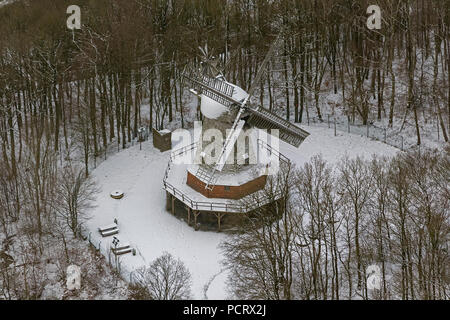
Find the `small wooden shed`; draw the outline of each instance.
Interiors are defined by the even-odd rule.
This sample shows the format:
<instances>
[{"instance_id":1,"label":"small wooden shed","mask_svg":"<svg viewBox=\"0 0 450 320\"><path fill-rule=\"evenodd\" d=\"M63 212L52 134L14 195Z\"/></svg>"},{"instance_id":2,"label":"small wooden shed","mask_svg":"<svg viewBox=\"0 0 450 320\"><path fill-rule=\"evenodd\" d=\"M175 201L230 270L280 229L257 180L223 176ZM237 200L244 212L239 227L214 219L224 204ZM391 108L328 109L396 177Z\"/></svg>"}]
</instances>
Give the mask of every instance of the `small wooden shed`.
<instances>
[{"instance_id":1,"label":"small wooden shed","mask_svg":"<svg viewBox=\"0 0 450 320\"><path fill-rule=\"evenodd\" d=\"M171 131L166 129L160 130L161 131L155 130L153 127L153 146L157 148L162 152L169 150L172 148L171 139Z\"/></svg>"}]
</instances>

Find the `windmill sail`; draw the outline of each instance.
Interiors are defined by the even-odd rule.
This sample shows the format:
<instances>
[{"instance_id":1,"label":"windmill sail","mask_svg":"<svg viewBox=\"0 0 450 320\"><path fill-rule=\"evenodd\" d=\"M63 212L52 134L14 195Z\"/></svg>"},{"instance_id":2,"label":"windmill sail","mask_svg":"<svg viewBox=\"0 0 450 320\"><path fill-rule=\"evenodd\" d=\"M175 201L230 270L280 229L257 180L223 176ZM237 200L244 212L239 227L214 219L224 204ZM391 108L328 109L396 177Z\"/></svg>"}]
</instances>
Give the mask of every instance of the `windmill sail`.
<instances>
[{"instance_id":1,"label":"windmill sail","mask_svg":"<svg viewBox=\"0 0 450 320\"><path fill-rule=\"evenodd\" d=\"M240 102L232 98L233 95L234 87L226 82L220 79L216 78L212 78L198 73L198 72L192 70L189 72L183 74L184 79L188 81L192 89L194 89L198 94L202 94L227 107L228 107L232 104L239 104Z\"/></svg>"},{"instance_id":2,"label":"windmill sail","mask_svg":"<svg viewBox=\"0 0 450 320\"><path fill-rule=\"evenodd\" d=\"M266 109L262 107L254 108L256 109L249 108L250 115L247 121L250 125L254 126L260 129L279 129L279 138L284 141L296 147L297 147L305 140L309 133L305 131L288 121Z\"/></svg>"}]
</instances>

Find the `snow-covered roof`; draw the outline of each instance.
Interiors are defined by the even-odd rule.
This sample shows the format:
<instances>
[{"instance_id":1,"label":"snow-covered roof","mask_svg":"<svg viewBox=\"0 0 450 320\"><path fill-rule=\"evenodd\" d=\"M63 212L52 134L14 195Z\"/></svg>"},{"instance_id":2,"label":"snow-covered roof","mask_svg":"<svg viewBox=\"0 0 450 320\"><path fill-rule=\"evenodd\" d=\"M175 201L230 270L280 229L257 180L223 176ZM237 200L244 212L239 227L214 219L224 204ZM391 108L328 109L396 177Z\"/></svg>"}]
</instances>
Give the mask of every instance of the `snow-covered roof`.
<instances>
[{"instance_id":1,"label":"snow-covered roof","mask_svg":"<svg viewBox=\"0 0 450 320\"><path fill-rule=\"evenodd\" d=\"M230 85L234 87L234 92L233 90L232 98L238 101L242 101L246 98L248 97L248 93L244 90L238 86L228 82L226 82Z\"/></svg>"},{"instance_id":2,"label":"snow-covered roof","mask_svg":"<svg viewBox=\"0 0 450 320\"><path fill-rule=\"evenodd\" d=\"M200 94L201 100L201 111L204 116L210 119L216 119L220 117L220 116L228 111L227 107L212 99L202 94L201 96Z\"/></svg>"},{"instance_id":3,"label":"snow-covered roof","mask_svg":"<svg viewBox=\"0 0 450 320\"><path fill-rule=\"evenodd\" d=\"M230 173L232 172L215 172L215 176L217 180L214 185L235 186L239 186L244 184L255 179L260 176L266 174L266 169L265 165L251 165L247 166L242 166L240 170L236 172ZM186 166L188 172L195 176L197 172L199 165L194 164Z\"/></svg>"},{"instance_id":4,"label":"snow-covered roof","mask_svg":"<svg viewBox=\"0 0 450 320\"><path fill-rule=\"evenodd\" d=\"M202 114L206 117L210 119L216 119L228 111L228 108L222 104L202 94L200 95L201 101L201 106L200 106ZM229 84L234 88L232 96L233 100L242 101L248 97L248 93L241 88L229 82L225 81L225 83Z\"/></svg>"}]
</instances>

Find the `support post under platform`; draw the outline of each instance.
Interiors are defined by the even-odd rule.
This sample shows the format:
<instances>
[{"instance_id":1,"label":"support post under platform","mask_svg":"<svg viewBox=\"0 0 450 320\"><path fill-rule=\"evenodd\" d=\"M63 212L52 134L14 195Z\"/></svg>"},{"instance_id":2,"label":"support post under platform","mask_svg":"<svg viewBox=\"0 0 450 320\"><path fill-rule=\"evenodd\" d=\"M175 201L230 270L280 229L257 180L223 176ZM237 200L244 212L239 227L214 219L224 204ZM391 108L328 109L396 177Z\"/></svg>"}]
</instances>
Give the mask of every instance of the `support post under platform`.
<instances>
[{"instance_id":1,"label":"support post under platform","mask_svg":"<svg viewBox=\"0 0 450 320\"><path fill-rule=\"evenodd\" d=\"M193 210L194 220L194 226L195 230L198 230L197 225L197 218L200 213L201 212L197 210Z\"/></svg>"},{"instance_id":2,"label":"support post under platform","mask_svg":"<svg viewBox=\"0 0 450 320\"><path fill-rule=\"evenodd\" d=\"M226 214L224 213L218 212L213 214L217 217L218 223L218 232L222 231L221 230L221 221L222 217Z\"/></svg>"},{"instance_id":3,"label":"support post under platform","mask_svg":"<svg viewBox=\"0 0 450 320\"><path fill-rule=\"evenodd\" d=\"M175 198L176 197L172 196L171 201L171 211L174 216L175 213Z\"/></svg>"},{"instance_id":4,"label":"support post under platform","mask_svg":"<svg viewBox=\"0 0 450 320\"><path fill-rule=\"evenodd\" d=\"M167 211L171 210L171 199L172 195L168 192L166 190L166 209Z\"/></svg>"}]
</instances>

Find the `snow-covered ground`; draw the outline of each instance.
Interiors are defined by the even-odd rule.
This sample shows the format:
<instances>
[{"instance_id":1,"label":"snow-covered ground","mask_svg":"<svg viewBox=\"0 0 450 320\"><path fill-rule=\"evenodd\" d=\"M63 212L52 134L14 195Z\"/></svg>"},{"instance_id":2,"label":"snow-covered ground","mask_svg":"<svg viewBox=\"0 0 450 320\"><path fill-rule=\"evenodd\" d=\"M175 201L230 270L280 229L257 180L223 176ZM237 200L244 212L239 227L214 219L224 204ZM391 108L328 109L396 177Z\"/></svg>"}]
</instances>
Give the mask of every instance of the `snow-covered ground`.
<instances>
[{"instance_id":1,"label":"snow-covered ground","mask_svg":"<svg viewBox=\"0 0 450 320\"><path fill-rule=\"evenodd\" d=\"M97 197L96 208L92 210L91 218L86 224L91 233L91 238L94 243L101 241L102 251L106 253L111 244L112 237L102 239L97 231L98 227L111 224L117 217L120 230L118 237L122 243L130 243L137 251L136 257L129 253L120 257L122 269L131 272L142 265L146 265L166 251L184 262L192 274L194 299L227 299L225 284L226 274L220 262L223 258L218 246L227 235L223 233L197 231L165 211L165 193L161 186L170 151L161 153L153 147L151 140L142 144L142 150L136 145L114 155L99 165L93 172L101 191ZM352 157L358 155L369 158L372 154L394 155L399 150L385 144L356 135L339 132L335 138L333 129L302 126L311 134L298 149L280 141L280 151L294 162L297 166L301 166L313 156L319 154L330 163L338 162L345 155ZM125 196L120 200L115 200L110 197L110 192L117 189L124 190ZM205 285L209 285L205 296L204 291Z\"/></svg>"},{"instance_id":2,"label":"snow-covered ground","mask_svg":"<svg viewBox=\"0 0 450 320\"><path fill-rule=\"evenodd\" d=\"M185 223L165 211L165 193L162 187L163 176L169 157L169 152L161 153L153 147L150 141L142 144L142 150L136 145L114 155L100 165L93 173L101 189L101 193L97 196L97 206L92 213L92 218L86 223L91 233L91 240L96 243L101 240L102 252L106 252L110 245L112 237L102 239L96 230L98 227L110 224L117 217L120 231L117 237L123 243L129 243L138 250L136 256L129 254L121 256L121 263L123 268L130 272L143 265L147 265L166 251L183 261L192 273L194 298L203 299L203 287L210 278L220 271L219 261L221 257L217 247L226 235L210 232L195 231ZM122 189L126 195L120 200L111 199L110 194L111 190ZM223 288L219 286L215 292L208 291L208 298L223 298L222 292Z\"/></svg>"},{"instance_id":3,"label":"snow-covered ground","mask_svg":"<svg viewBox=\"0 0 450 320\"><path fill-rule=\"evenodd\" d=\"M0 0L0 9L3 5L4 6L8 4L11 4L14 0Z\"/></svg>"},{"instance_id":4,"label":"snow-covered ground","mask_svg":"<svg viewBox=\"0 0 450 320\"><path fill-rule=\"evenodd\" d=\"M399 149L390 146L379 141L372 140L360 135L354 134L349 134L338 130L334 137L334 130L322 127L304 126L300 126L305 130L309 132L310 136L301 144L298 149L280 140L280 151L294 163L297 167L301 167L315 155L321 154L324 160L331 164L339 161L345 156L354 157L359 156L368 159L374 154L392 156L399 152Z\"/></svg>"}]
</instances>

